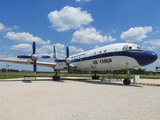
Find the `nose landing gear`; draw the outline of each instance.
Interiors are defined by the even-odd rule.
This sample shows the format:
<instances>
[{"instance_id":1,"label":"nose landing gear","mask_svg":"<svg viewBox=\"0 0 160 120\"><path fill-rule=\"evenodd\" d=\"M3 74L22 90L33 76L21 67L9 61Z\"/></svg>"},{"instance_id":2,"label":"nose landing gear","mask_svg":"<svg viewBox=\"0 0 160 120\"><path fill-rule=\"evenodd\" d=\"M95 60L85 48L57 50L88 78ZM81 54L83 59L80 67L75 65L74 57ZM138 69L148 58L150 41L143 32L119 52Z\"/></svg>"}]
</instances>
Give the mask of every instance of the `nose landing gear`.
<instances>
[{"instance_id":1,"label":"nose landing gear","mask_svg":"<svg viewBox=\"0 0 160 120\"><path fill-rule=\"evenodd\" d=\"M99 72L95 71L94 73L96 74L93 76L92 75L92 79L100 79L98 78L100 77L95 75Z\"/></svg>"},{"instance_id":2,"label":"nose landing gear","mask_svg":"<svg viewBox=\"0 0 160 120\"><path fill-rule=\"evenodd\" d=\"M128 78L125 78L123 81L124 85L130 85L131 81L130 77L131 71L130 69L127 69L127 74Z\"/></svg>"}]
</instances>

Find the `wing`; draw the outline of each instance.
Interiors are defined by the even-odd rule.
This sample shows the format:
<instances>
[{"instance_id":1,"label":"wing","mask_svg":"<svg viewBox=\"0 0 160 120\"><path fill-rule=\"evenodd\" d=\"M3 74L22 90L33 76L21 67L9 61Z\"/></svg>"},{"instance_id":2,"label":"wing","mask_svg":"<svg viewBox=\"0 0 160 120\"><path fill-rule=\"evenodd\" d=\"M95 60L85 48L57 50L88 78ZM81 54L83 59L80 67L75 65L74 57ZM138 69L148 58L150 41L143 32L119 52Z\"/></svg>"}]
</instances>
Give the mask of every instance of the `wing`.
<instances>
[{"instance_id":1,"label":"wing","mask_svg":"<svg viewBox=\"0 0 160 120\"><path fill-rule=\"evenodd\" d=\"M3 62L15 63L20 64L33 65L28 62L26 61L28 60L22 60L12 59L8 59L0 58L0 61ZM56 63L55 62L51 63L45 62L38 62L37 60L37 65L40 66L50 67L54 68L56 65Z\"/></svg>"}]
</instances>

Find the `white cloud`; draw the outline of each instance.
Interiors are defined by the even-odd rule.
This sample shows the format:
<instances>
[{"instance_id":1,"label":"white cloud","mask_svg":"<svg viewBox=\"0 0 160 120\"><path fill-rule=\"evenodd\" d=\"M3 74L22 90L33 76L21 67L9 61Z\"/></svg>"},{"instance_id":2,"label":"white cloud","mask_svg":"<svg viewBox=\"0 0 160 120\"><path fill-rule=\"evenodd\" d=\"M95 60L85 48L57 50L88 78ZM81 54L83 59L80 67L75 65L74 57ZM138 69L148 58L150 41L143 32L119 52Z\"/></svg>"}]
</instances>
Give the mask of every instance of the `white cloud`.
<instances>
[{"instance_id":1,"label":"white cloud","mask_svg":"<svg viewBox=\"0 0 160 120\"><path fill-rule=\"evenodd\" d=\"M15 45L11 46L11 49L18 50L27 51L31 51L32 50L32 46L29 44L17 44L19 45Z\"/></svg>"},{"instance_id":2,"label":"white cloud","mask_svg":"<svg viewBox=\"0 0 160 120\"><path fill-rule=\"evenodd\" d=\"M156 49L156 47L154 46L148 46L147 49L152 50Z\"/></svg>"},{"instance_id":3,"label":"white cloud","mask_svg":"<svg viewBox=\"0 0 160 120\"><path fill-rule=\"evenodd\" d=\"M160 48L160 39L152 39L154 40L144 41L145 44L149 44L153 46L147 47L147 48L151 50L155 49Z\"/></svg>"},{"instance_id":4,"label":"white cloud","mask_svg":"<svg viewBox=\"0 0 160 120\"><path fill-rule=\"evenodd\" d=\"M89 2L91 0L74 0L77 2Z\"/></svg>"},{"instance_id":5,"label":"white cloud","mask_svg":"<svg viewBox=\"0 0 160 120\"><path fill-rule=\"evenodd\" d=\"M117 31L113 30L113 34L114 33Z\"/></svg>"},{"instance_id":6,"label":"white cloud","mask_svg":"<svg viewBox=\"0 0 160 120\"><path fill-rule=\"evenodd\" d=\"M147 47L145 46L141 46L142 49L145 49Z\"/></svg>"},{"instance_id":7,"label":"white cloud","mask_svg":"<svg viewBox=\"0 0 160 120\"><path fill-rule=\"evenodd\" d=\"M157 31L152 34L154 35L158 33L159 33L158 29Z\"/></svg>"},{"instance_id":8,"label":"white cloud","mask_svg":"<svg viewBox=\"0 0 160 120\"><path fill-rule=\"evenodd\" d=\"M65 49L65 45L64 44L56 43L55 45L54 43L56 50L57 51L65 53L67 51L63 50Z\"/></svg>"},{"instance_id":9,"label":"white cloud","mask_svg":"<svg viewBox=\"0 0 160 120\"><path fill-rule=\"evenodd\" d=\"M83 49L79 48L79 49L74 46L69 46L69 50L70 52L74 52L79 53L85 51Z\"/></svg>"},{"instance_id":10,"label":"white cloud","mask_svg":"<svg viewBox=\"0 0 160 120\"><path fill-rule=\"evenodd\" d=\"M3 24L1 22L0 24L0 32L4 31L5 28Z\"/></svg>"},{"instance_id":11,"label":"white cloud","mask_svg":"<svg viewBox=\"0 0 160 120\"><path fill-rule=\"evenodd\" d=\"M112 38L110 35L108 38L109 43L110 42L112 42L116 40L116 38Z\"/></svg>"},{"instance_id":12,"label":"white cloud","mask_svg":"<svg viewBox=\"0 0 160 120\"><path fill-rule=\"evenodd\" d=\"M97 44L94 48L95 49L100 47L98 46Z\"/></svg>"},{"instance_id":13,"label":"white cloud","mask_svg":"<svg viewBox=\"0 0 160 120\"><path fill-rule=\"evenodd\" d=\"M149 36L145 35L149 32L152 32L152 27L150 26L147 27L137 27L131 28L127 31L126 32L122 32L121 36L120 37L120 38L125 40L128 41L132 42L139 41L143 41L141 40Z\"/></svg>"},{"instance_id":14,"label":"white cloud","mask_svg":"<svg viewBox=\"0 0 160 120\"><path fill-rule=\"evenodd\" d=\"M0 32L4 32L12 30L12 28L9 28L5 26L1 23L0 24Z\"/></svg>"},{"instance_id":15,"label":"white cloud","mask_svg":"<svg viewBox=\"0 0 160 120\"><path fill-rule=\"evenodd\" d=\"M146 44L148 43L155 46L160 46L160 39L152 39L154 40L144 41L145 45Z\"/></svg>"},{"instance_id":16,"label":"white cloud","mask_svg":"<svg viewBox=\"0 0 160 120\"><path fill-rule=\"evenodd\" d=\"M58 10L49 13L48 15L49 21L54 25L50 26L54 28L58 31L63 31L71 29L75 29L80 28L83 26L81 25L86 25L93 21L93 20L90 14L85 11L81 11L81 8L79 7L76 8L68 6L66 6L60 11L56 11Z\"/></svg>"},{"instance_id":17,"label":"white cloud","mask_svg":"<svg viewBox=\"0 0 160 120\"><path fill-rule=\"evenodd\" d=\"M37 53L41 53L42 54L46 53L50 51L53 51L53 45L45 45L39 49L37 49Z\"/></svg>"},{"instance_id":18,"label":"white cloud","mask_svg":"<svg viewBox=\"0 0 160 120\"><path fill-rule=\"evenodd\" d=\"M19 27L15 25L13 27L14 29L18 29Z\"/></svg>"},{"instance_id":19,"label":"white cloud","mask_svg":"<svg viewBox=\"0 0 160 120\"><path fill-rule=\"evenodd\" d=\"M14 40L20 42L31 42L35 41L36 43L45 44L50 44L50 40L47 40L47 42L43 41L42 39L38 37L34 37L33 35L28 33L29 32L21 32L23 33L16 32L18 33L13 32L9 32L3 37L6 38L10 38L8 39Z\"/></svg>"},{"instance_id":20,"label":"white cloud","mask_svg":"<svg viewBox=\"0 0 160 120\"><path fill-rule=\"evenodd\" d=\"M0 40L1 42L1 38Z\"/></svg>"},{"instance_id":21,"label":"white cloud","mask_svg":"<svg viewBox=\"0 0 160 120\"><path fill-rule=\"evenodd\" d=\"M100 32L99 32L93 27L89 28L85 28L87 29L82 28L79 30L75 32L74 32L71 42L76 42L86 44L93 44L106 42L110 41L108 42L112 42L116 40L116 38L112 38L111 36L108 37L107 35L103 37L104 36L100 35Z\"/></svg>"}]
</instances>

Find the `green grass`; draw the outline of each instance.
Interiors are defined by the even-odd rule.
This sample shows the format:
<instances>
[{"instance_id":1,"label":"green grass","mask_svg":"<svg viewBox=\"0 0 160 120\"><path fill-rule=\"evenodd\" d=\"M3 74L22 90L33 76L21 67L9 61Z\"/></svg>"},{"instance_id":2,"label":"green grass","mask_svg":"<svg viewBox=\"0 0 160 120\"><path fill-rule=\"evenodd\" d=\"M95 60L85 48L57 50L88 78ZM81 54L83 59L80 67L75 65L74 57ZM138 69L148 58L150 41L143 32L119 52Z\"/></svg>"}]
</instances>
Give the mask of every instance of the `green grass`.
<instances>
[{"instance_id":1,"label":"green grass","mask_svg":"<svg viewBox=\"0 0 160 120\"><path fill-rule=\"evenodd\" d=\"M52 76L56 74L54 73L36 73L38 74L30 73L23 73L9 72L7 77L5 72L2 73L0 73L0 79L4 79L19 78L23 78L25 76L29 76L44 77L52 77ZM123 79L127 77L127 75L123 74L117 75L115 76L111 74L107 75L109 74L96 74L100 76L100 78L109 78L110 75L110 78L115 78L117 77L119 79ZM140 78L147 79L160 79L160 75L140 75ZM71 74L70 77L90 77L90 78L94 75L92 74ZM68 75L67 73L59 73L58 76L65 77L69 76ZM133 79L134 75L131 75L131 79Z\"/></svg>"}]
</instances>

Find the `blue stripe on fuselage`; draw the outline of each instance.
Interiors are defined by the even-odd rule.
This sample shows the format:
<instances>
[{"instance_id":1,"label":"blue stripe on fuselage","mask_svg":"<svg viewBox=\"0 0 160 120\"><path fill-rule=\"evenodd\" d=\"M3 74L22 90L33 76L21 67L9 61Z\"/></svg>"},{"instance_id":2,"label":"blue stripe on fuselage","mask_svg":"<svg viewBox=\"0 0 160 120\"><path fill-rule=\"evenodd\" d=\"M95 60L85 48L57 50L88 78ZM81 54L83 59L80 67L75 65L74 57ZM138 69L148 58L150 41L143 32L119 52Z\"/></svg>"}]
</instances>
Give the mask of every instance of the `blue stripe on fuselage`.
<instances>
[{"instance_id":1,"label":"blue stripe on fuselage","mask_svg":"<svg viewBox=\"0 0 160 120\"><path fill-rule=\"evenodd\" d=\"M155 61L157 58L158 57L156 53L149 51L116 51L118 52L103 53L104 54L95 55L87 57L82 58L80 59L76 59L72 60L72 61L71 63L83 61L92 60L106 57L119 56L124 56L134 58L138 63L138 64L142 66L147 65Z\"/></svg>"}]
</instances>

